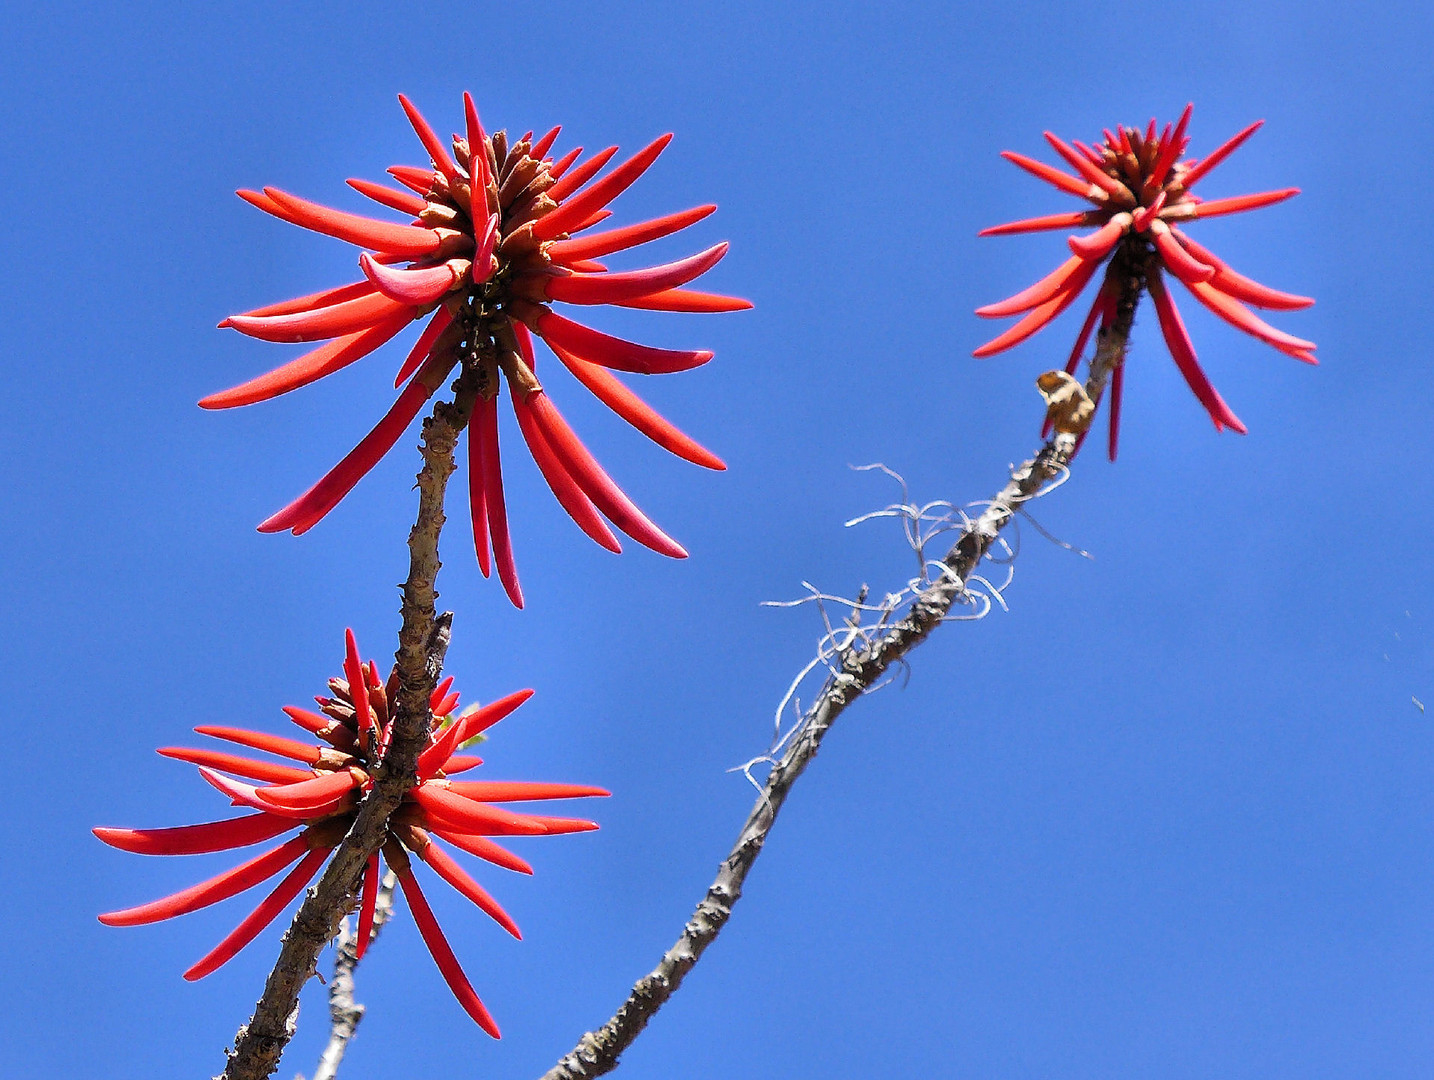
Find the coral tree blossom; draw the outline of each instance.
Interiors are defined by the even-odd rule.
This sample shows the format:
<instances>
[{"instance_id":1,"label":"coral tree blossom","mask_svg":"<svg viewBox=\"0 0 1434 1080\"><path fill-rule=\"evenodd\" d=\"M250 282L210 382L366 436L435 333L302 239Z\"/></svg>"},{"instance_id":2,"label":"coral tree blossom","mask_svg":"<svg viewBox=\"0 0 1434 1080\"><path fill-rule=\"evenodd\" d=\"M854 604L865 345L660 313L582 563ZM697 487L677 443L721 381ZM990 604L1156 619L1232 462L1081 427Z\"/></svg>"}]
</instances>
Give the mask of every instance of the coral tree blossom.
<instances>
[{"instance_id":1,"label":"coral tree blossom","mask_svg":"<svg viewBox=\"0 0 1434 1080\"><path fill-rule=\"evenodd\" d=\"M245 816L202 824L160 829L95 828L94 833L108 845L144 855L179 855L224 851L262 843L298 828L299 834L230 870L165 898L99 916L106 925L127 926L163 921L220 902L289 870L277 886L234 930L184 974L188 980L200 979L226 963L270 924L310 882L350 828L359 803L386 751L397 677L381 682L374 662L364 665L351 631L346 634L345 678L330 680L331 697L317 697L321 714L290 706L283 710L298 727L322 741L320 746L265 733L215 725L200 725L195 732L299 763L286 764L207 749L161 748L159 754L197 765L203 778L238 806L255 811ZM482 762L457 751L504 718L532 695L525 689L487 705L455 712L459 697L449 677L437 686L431 700L435 728L418 761L418 779L390 820L381 855L398 880L421 935L449 987L470 1016L495 1039L500 1032L462 971L413 874L410 856L415 856L516 938L522 936L513 920L434 838L498 866L529 874L532 866L492 838L592 831L597 825L585 820L514 812L491 804L608 795L602 788L565 784L450 779ZM357 948L361 957L371 936L379 878L378 853L369 858L360 894Z\"/></svg>"},{"instance_id":2,"label":"coral tree blossom","mask_svg":"<svg viewBox=\"0 0 1434 1080\"><path fill-rule=\"evenodd\" d=\"M301 497L259 525L261 531L304 533L333 508L392 445L456 367L476 392L467 444L474 545L485 577L493 561L513 603L523 606L508 527L499 455L497 401L502 373L523 439L561 506L591 538L614 552L622 549L607 522L659 553L682 558L686 551L651 522L614 483L569 427L536 377L532 335L542 338L565 367L608 407L670 452L706 468L723 469L724 464L641 401L612 371L655 374L687 370L711 360L711 351L655 348L610 336L555 311L552 304L603 305L676 312L721 312L750 308L748 301L683 288L725 256L726 242L664 265L611 273L599 259L685 229L717 209L710 204L621 228L590 232L613 213L607 207L653 163L672 138L666 134L599 177L618 149L611 146L581 161L581 146L555 159L549 155L560 129L510 142L504 132L485 134L471 97L465 93L465 134L445 144L406 97L398 98L431 161L426 167L395 166L387 170L402 188L349 179L356 191L408 218L403 222L384 221L323 207L275 188L237 193L255 206L283 220L361 246L361 278L353 283L226 318L221 324L269 342L328 342L256 379L200 401L205 408L227 408L265 400L315 381L374 351L418 318L428 319L394 380L403 390L391 410L348 456Z\"/></svg>"},{"instance_id":3,"label":"coral tree blossom","mask_svg":"<svg viewBox=\"0 0 1434 1080\"><path fill-rule=\"evenodd\" d=\"M992 227L980 232L985 236L1094 226L1095 232L1067 238L1072 256L1045 278L1008 299L977 309L982 317L1023 316L1015 325L974 351L981 358L1006 350L1036 333L1067 308L1108 260L1108 269L1080 331L1066 370L1073 373L1098 319L1102 331L1113 323L1123 284L1120 265L1143 267L1164 339L1182 375L1218 429L1246 430L1205 376L1165 280L1167 273L1221 319L1295 358L1314 364L1314 344L1273 328L1249 309L1297 310L1311 305L1314 300L1270 289L1242 275L1186 234L1183 227L1197 220L1246 211L1280 202L1298 193L1296 187L1204 201L1193 187L1252 135L1264 121L1254 122L1200 160L1181 158L1189 143L1186 133L1193 107L1188 104L1177 123L1158 133L1154 118L1146 129L1126 128L1103 132L1103 141L1090 147L1076 140L1069 144L1047 131L1044 138L1073 172L1063 171L1012 151L1002 152L1006 159L1062 191L1089 200L1095 208L1054 214ZM1111 374L1110 457L1115 459L1124 366L1118 363Z\"/></svg>"}]
</instances>

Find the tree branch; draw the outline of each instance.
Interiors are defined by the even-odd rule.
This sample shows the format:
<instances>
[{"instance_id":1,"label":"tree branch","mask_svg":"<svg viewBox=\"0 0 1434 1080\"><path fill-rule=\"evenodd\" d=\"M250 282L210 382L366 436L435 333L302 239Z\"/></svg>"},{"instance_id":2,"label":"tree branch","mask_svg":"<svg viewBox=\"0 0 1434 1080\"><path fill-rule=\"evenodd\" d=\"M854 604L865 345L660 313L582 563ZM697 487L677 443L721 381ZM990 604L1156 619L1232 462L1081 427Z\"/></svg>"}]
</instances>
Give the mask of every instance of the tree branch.
<instances>
[{"instance_id":1,"label":"tree branch","mask_svg":"<svg viewBox=\"0 0 1434 1080\"><path fill-rule=\"evenodd\" d=\"M435 582L439 568L438 541L445 520L444 499L447 482L455 467L454 446L470 415L475 393L467 376L459 379L454 403L439 402L423 425L421 451L425 462L418 475L419 509L409 538L410 570L402 589L401 624L396 661L399 677L389 748L344 840L335 850L318 884L307 895L281 943L281 951L250 1021L238 1030L222 1076L224 1080L262 1080L272 1074L296 1026L299 990L315 972L318 954L335 935L356 891L368 859L386 838L388 820L415 781L417 756L427 742L430 723L429 698L441 672L449 640L452 612L435 615Z\"/></svg>"},{"instance_id":2,"label":"tree branch","mask_svg":"<svg viewBox=\"0 0 1434 1080\"><path fill-rule=\"evenodd\" d=\"M339 936L336 943L333 976L329 985L329 1001L331 1024L330 1040L321 1055L312 1080L335 1080L347 1049L365 1012L365 1007L355 1001L353 973L358 965L357 940L349 919L341 920ZM377 894L371 931L368 944L372 945L393 912L393 897L397 879L391 871L386 875Z\"/></svg>"},{"instance_id":3,"label":"tree branch","mask_svg":"<svg viewBox=\"0 0 1434 1080\"><path fill-rule=\"evenodd\" d=\"M1023 505L1066 471L1078 443L1076 434L1058 433L1015 471L979 517L967 525L942 561L947 572L916 595L905 615L862 644L838 651L839 667L828 679L800 722L784 753L771 769L737 839L677 941L650 973L639 980L615 1015L601 1028L583 1035L574 1049L543 1075L542 1080L586 1080L606 1074L673 993L726 924L790 790L817 753L825 736L848 705L879 682L886 671L927 638L966 590L966 583L999 535ZM1107 273L1119 290L1116 318L1099 336L1085 389L1092 401L1099 400L1111 372L1123 361L1136 306L1145 281L1145 255L1133 245L1118 252Z\"/></svg>"}]
</instances>

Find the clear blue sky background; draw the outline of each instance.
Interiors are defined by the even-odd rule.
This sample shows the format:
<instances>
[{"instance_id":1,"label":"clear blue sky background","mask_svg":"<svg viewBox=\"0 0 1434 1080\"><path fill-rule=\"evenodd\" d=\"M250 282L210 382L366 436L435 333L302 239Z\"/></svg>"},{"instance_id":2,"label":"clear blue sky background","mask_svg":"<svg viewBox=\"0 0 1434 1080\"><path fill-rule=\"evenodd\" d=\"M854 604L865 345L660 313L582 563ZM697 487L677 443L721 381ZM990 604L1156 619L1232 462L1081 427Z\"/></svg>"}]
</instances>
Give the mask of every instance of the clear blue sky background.
<instances>
[{"instance_id":1,"label":"clear blue sky background","mask_svg":"<svg viewBox=\"0 0 1434 1080\"><path fill-rule=\"evenodd\" d=\"M663 345L714 347L716 362L641 390L731 464L717 476L665 456L562 380L554 396L613 474L694 556L676 564L637 548L617 559L581 538L510 439L510 493L529 610L516 613L476 570L456 507L440 589L458 613L450 666L470 698L538 688L486 753L494 776L597 782L612 788L599 833L523 844L538 875L482 874L528 935L517 944L440 885L429 890L458 951L506 1034L495 1045L462 1016L403 916L360 969L359 997L370 1009L343 1075L535 1076L605 1018L678 933L752 800L735 766L765 747L773 708L819 631L815 612L759 609L811 580L834 592L896 587L909 565L893 526L840 526L892 497L888 483L847 466L879 459L904 472L918 498L980 499L1037 443L1035 375L1064 359L1076 317L992 361L968 356L991 331L971 310L1023 287L1064 257L1059 235L978 241L979 227L1072 204L997 158L1004 147L1043 156L1042 128L1079 138L1195 103L1195 154L1261 116L1267 127L1207 183L1210 197L1298 184L1304 196L1280 207L1198 226L1198 237L1252 276L1320 300L1274 322L1319 343L1322 367L1309 369L1185 306L1203 361L1251 434L1218 436L1179 380L1146 307L1134 335L1121 463L1090 453L1038 517L1090 562L1025 531L1008 613L942 630L915 656L911 680L852 708L798 788L724 936L626 1059L625 1077L1427 1077L1434 1057L1434 711L1434 593L1429 469L1431 80L1427 7L1244 2L1215 4L486 4L9 5L0 50L0 347L8 402L0 437L0 618L9 670L0 1035L6 1076L208 1077L260 991L278 930L198 986L179 976L250 908L244 899L154 928L107 930L94 914L179 889L232 859L150 860L102 848L90 825L169 825L218 817L222 801L185 767L154 756L203 720L283 730L280 708L323 689L351 624L369 656L392 654L416 456L411 435L324 523L300 540L253 530L345 452L393 397L394 350L284 400L224 415L201 413L197 398L273 366L289 352L213 329L222 315L351 279L353 249L265 219L231 191L268 184L357 209L341 181L421 158L393 98L404 90L446 131L470 88L491 127L565 127L561 147L678 139L618 209L624 222L713 200L723 208L662 256L730 238L733 252L708 281L756 301L756 311L721 318L604 312L601 327ZM283 1075L310 1073L327 1028L323 989L311 985Z\"/></svg>"}]
</instances>

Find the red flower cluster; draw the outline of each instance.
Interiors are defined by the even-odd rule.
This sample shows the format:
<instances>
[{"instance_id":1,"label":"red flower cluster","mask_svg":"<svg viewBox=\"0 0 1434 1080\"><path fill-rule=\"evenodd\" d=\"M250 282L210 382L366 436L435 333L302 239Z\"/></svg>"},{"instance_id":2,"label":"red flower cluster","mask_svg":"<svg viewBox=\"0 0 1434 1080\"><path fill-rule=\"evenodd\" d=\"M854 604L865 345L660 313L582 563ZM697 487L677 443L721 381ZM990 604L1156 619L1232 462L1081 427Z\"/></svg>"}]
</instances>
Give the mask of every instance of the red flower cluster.
<instances>
[{"instance_id":1,"label":"red flower cluster","mask_svg":"<svg viewBox=\"0 0 1434 1080\"><path fill-rule=\"evenodd\" d=\"M522 605L505 508L498 445L496 400L502 371L523 438L559 503L591 538L614 552L622 548L603 516L632 538L665 555L684 558L686 552L647 518L614 483L568 426L537 380L530 332L541 337L564 365L613 411L671 452L702 466L722 470L724 464L641 401L610 370L652 374L686 370L711 360L711 351L658 349L609 336L552 311L551 302L687 312L719 312L750 308L748 301L682 288L715 265L728 250L724 242L676 263L610 274L599 258L675 233L714 212L712 204L618 229L578 236L612 215L607 206L650 166L672 138L666 134L596 180L618 148L610 147L580 163L581 146L554 160L548 156L560 128L533 140L531 131L510 146L505 132L486 135L470 96L465 93L466 137L453 136L450 150L407 99L398 98L432 162L430 167L393 166L389 172L407 191L361 180L348 181L357 191L411 219L403 224L335 211L273 188L237 194L280 219L368 248L359 258L361 281L229 317L220 324L266 341L327 343L276 370L199 402L205 408L227 408L269 399L335 372L378 348L419 317L432 316L398 372L395 387L407 384L392 409L349 455L300 498L261 524L260 531L304 533L338 503L395 442L456 366L472 377L479 387L468 444L474 541L483 574L490 574L490 553L513 604Z\"/></svg>"},{"instance_id":2,"label":"red flower cluster","mask_svg":"<svg viewBox=\"0 0 1434 1080\"><path fill-rule=\"evenodd\" d=\"M1246 429L1206 378L1161 272L1166 270L1221 319L1296 358L1313 364L1315 345L1272 328L1245 306L1291 311L1312 305L1314 300L1270 289L1243 276L1184 233L1180 225L1196 220L1260 208L1299 194L1292 188L1206 201L1193 193L1192 188L1254 133L1264 121L1253 123L1200 160L1181 159L1189 143L1185 133L1194 107L1188 104L1179 120L1158 134L1154 118L1143 133L1135 127L1103 132L1104 142L1090 147L1076 140L1070 145L1047 131L1044 138L1074 171L1073 175L1008 150L1004 158L1065 192L1088 199L1096 209L1043 216L984 229L983 236L1097 225L1095 233L1067 238L1073 256L1044 279L1006 300L978 309L977 315L994 318L1026 313L1019 322L974 352L980 358L1006 350L1042 329L1078 297L1102 263L1127 244L1141 256L1165 341L1182 375L1219 430L1228 427L1243 434ZM1078 336L1066 370L1074 372L1098 318L1103 330L1113 321L1120 288L1109 270ZM1124 368L1119 364L1112 373L1109 453L1115 459Z\"/></svg>"},{"instance_id":3,"label":"red flower cluster","mask_svg":"<svg viewBox=\"0 0 1434 1080\"><path fill-rule=\"evenodd\" d=\"M202 776L236 805L257 811L247 816L196 825L156 829L95 828L94 833L107 844L131 852L154 855L199 854L258 844L299 827L303 831L284 843L222 874L159 900L99 916L106 925L129 926L165 920L215 904L270 879L297 862L268 897L208 954L183 974L194 981L221 967L269 925L304 889L349 830L361 799L386 751L390 734L389 705L396 691L396 672L385 686L373 661L362 665L352 631L346 635L345 679L330 680L333 697L317 697L323 716L294 706L283 709L294 723L327 744L319 746L264 733L212 725L194 728L199 733L302 763L303 768L211 750L162 747L160 754L197 765ZM421 935L450 989L471 1017L495 1039L500 1032L459 965L411 870L410 852L514 936L521 937L518 927L496 901L434 840L434 836L499 867L531 874L531 865L490 838L497 836L551 835L597 829L592 821L511 812L490 803L606 796L602 788L565 784L489 781L455 781L448 778L483 763L456 751L518 708L533 692L522 690L486 706L454 714L459 697L448 677L435 689L430 702L436 726L418 761L418 780L390 821L381 854L397 877ZM356 946L361 957L370 937L379 880L378 854L370 857L361 892ZM234 779L232 775L259 782L260 787Z\"/></svg>"}]
</instances>

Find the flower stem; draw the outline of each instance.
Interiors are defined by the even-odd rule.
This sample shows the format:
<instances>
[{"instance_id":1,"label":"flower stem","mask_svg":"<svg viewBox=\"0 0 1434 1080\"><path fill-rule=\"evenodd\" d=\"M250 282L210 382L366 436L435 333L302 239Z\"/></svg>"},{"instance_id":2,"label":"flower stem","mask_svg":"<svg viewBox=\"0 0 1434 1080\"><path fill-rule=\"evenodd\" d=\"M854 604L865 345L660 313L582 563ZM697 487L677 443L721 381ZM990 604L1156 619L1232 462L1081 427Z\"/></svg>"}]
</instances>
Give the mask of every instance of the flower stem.
<instances>
[{"instance_id":1,"label":"flower stem","mask_svg":"<svg viewBox=\"0 0 1434 1080\"><path fill-rule=\"evenodd\" d=\"M1116 289L1117 299L1115 316L1110 327L1099 332L1095 354L1090 361L1086 390L1092 402L1099 404L1111 375L1124 362L1130 332L1141 295L1145 291L1148 266L1152 256L1149 246L1141 237L1127 236L1117 249L1106 271L1106 287Z\"/></svg>"},{"instance_id":2,"label":"flower stem","mask_svg":"<svg viewBox=\"0 0 1434 1080\"><path fill-rule=\"evenodd\" d=\"M1023 505L1068 469L1077 442L1076 435L1059 433L1017 469L979 517L969 524L942 560L948 573L917 594L906 614L866 644L838 653L838 673L829 677L770 772L733 845L679 938L650 973L639 980L615 1015L599 1029L583 1035L576 1047L543 1075L542 1080L583 1080L607 1074L681 983L728 920L790 790L816 754L827 732L847 706L879 682L892 664L900 662L942 622L993 543ZM1097 402L1114 368L1123 362L1137 303L1146 283L1144 250L1121 247L1109 269L1118 290L1116 317L1100 336L1086 385L1087 394Z\"/></svg>"},{"instance_id":3,"label":"flower stem","mask_svg":"<svg viewBox=\"0 0 1434 1080\"><path fill-rule=\"evenodd\" d=\"M454 448L471 412L477 388L467 374L458 379L454 402L438 402L423 424L421 451L425 462L417 477L419 509L409 537L410 570L402 589L401 624L396 661L400 679L388 751L346 837L334 852L319 882L307 895L282 941L280 953L249 1022L238 1030L222 1080L263 1080L273 1073L296 1025L299 991L315 971L319 952L335 937L359 885L368 858L386 838L388 820L415 781L417 757L427 741L431 719L428 702L440 674L449 641L452 613L436 614L436 577L441 565L437 547L445 519L443 507L447 483L455 467Z\"/></svg>"}]
</instances>

